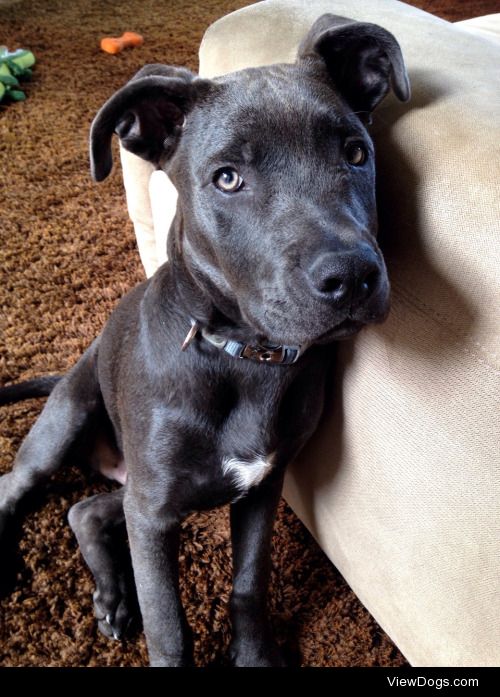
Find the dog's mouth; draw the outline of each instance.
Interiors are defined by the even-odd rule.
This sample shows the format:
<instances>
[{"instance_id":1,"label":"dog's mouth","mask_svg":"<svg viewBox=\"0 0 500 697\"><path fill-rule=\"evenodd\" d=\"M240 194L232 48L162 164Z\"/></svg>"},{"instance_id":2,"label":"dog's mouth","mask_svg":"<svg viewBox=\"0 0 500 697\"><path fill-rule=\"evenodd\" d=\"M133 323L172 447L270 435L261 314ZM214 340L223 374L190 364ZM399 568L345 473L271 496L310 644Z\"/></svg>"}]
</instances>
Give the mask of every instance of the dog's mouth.
<instances>
[{"instance_id":1,"label":"dog's mouth","mask_svg":"<svg viewBox=\"0 0 500 697\"><path fill-rule=\"evenodd\" d=\"M332 341L345 339L350 337L359 332L366 324L366 322L352 319L348 317L334 327L328 330L316 338L313 343L318 344L323 344Z\"/></svg>"},{"instance_id":2,"label":"dog's mouth","mask_svg":"<svg viewBox=\"0 0 500 697\"><path fill-rule=\"evenodd\" d=\"M302 348L316 344L326 344L334 341L346 339L358 333L368 323L362 321L354 320L350 318L346 318L334 327L306 342L295 342L290 340L282 341L271 341L268 337L263 334L258 335L257 343L268 346L273 345L295 345Z\"/></svg>"},{"instance_id":3,"label":"dog's mouth","mask_svg":"<svg viewBox=\"0 0 500 697\"><path fill-rule=\"evenodd\" d=\"M388 306L386 310L378 314L374 314L362 319L356 319L351 317L347 317L333 327L318 335L312 338L306 343L310 345L319 344L326 344L335 341L347 339L358 333L365 327L370 324L377 324L383 322L387 316L389 311Z\"/></svg>"},{"instance_id":4,"label":"dog's mouth","mask_svg":"<svg viewBox=\"0 0 500 697\"><path fill-rule=\"evenodd\" d=\"M282 332L285 322L282 313L263 313L263 317L252 317L247 312L247 320L249 324L257 329L257 340L266 344L296 346L301 347L302 351L311 346L347 339L361 331L365 326L384 322L390 311L390 301L388 291L382 298L374 298L371 303L349 309L332 317L329 313L310 312L295 316L295 308L291 308L286 329Z\"/></svg>"}]
</instances>

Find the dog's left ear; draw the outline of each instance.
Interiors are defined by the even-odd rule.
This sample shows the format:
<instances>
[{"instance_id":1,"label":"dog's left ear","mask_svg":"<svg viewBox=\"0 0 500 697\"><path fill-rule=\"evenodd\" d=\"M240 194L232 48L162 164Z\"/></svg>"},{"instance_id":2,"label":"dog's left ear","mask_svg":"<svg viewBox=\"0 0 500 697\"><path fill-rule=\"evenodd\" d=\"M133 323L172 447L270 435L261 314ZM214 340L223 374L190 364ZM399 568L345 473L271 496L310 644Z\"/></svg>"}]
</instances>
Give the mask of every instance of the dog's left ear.
<instances>
[{"instance_id":1,"label":"dog's left ear","mask_svg":"<svg viewBox=\"0 0 500 697\"><path fill-rule=\"evenodd\" d=\"M407 101L410 96L409 80L399 44L391 33L376 24L359 22L330 14L323 14L314 24L300 46L298 52L298 60L323 60L336 87L353 110L357 112L372 112L392 87L396 96L402 101Z\"/></svg>"},{"instance_id":2,"label":"dog's left ear","mask_svg":"<svg viewBox=\"0 0 500 697\"><path fill-rule=\"evenodd\" d=\"M144 67L123 87L110 98L99 111L92 124L90 134L90 158L92 178L96 181L101 181L109 175L112 165L111 139L115 132L118 136L125 149L158 166L167 161L173 154L180 140L186 117L208 86L208 81L201 80L187 69L159 64L152 64Z\"/></svg>"}]
</instances>

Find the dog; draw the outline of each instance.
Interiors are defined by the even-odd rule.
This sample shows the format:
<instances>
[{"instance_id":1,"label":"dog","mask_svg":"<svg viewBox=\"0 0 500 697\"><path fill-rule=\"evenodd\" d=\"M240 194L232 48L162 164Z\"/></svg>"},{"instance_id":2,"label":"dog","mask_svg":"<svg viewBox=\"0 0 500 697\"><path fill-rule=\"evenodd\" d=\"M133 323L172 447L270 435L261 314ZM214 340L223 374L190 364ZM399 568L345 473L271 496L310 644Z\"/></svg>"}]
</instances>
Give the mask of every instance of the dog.
<instances>
[{"instance_id":1,"label":"dog","mask_svg":"<svg viewBox=\"0 0 500 697\"><path fill-rule=\"evenodd\" d=\"M106 179L112 168L111 139L116 132L123 147L167 172L179 194L177 211L168 236L168 262L120 301L101 334L61 380L36 380L16 393L21 398L37 390L51 392L45 407L20 448L11 472L0 478L0 537L25 496L61 465L68 450L82 433L94 439L102 470L125 486L74 505L68 519L95 580L94 607L100 630L110 637L121 638L131 618L130 564L116 552L128 534L133 572L151 666L189 666L193 660L192 638L179 596L178 559L180 521L193 511L230 504L233 563L231 663L236 666L282 666L286 662L271 633L266 610L272 528L287 463L295 457L313 433L322 414L325 379L332 360L332 342L354 335L366 325L384 321L389 311L390 288L385 263L377 242L374 148L366 127L375 108L391 89L402 102L409 98L409 81L399 45L388 30L329 14L319 17L299 46L296 63L246 69L211 80L201 79L185 68L148 64L106 102L93 121L90 136L91 173L95 181ZM5 388L14 400L16 386Z\"/></svg>"}]
</instances>

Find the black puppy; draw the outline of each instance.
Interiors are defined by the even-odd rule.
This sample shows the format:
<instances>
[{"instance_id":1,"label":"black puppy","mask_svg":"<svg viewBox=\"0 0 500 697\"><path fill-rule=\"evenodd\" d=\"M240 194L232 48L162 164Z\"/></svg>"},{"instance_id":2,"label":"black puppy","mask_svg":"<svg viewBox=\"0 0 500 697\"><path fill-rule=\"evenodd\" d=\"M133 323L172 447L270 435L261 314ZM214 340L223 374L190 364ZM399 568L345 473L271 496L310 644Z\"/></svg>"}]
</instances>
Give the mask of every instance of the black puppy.
<instances>
[{"instance_id":1,"label":"black puppy","mask_svg":"<svg viewBox=\"0 0 500 697\"><path fill-rule=\"evenodd\" d=\"M81 430L96 426L103 467L126 485L111 493L98 495L73 507L68 517L96 582L95 609L101 631L119 637L129 621L128 571L114 551L126 522L136 587L152 666L181 666L192 662L192 641L179 596L177 560L180 522L190 512L230 503L235 582L230 604L232 629L231 661L240 667L284 664L269 631L266 609L272 527L286 465L310 438L321 416L325 375L330 361L332 341L352 335L366 324L383 321L389 309L389 285L385 265L376 241L375 175L373 145L363 124L391 87L401 101L409 98L408 79L398 44L391 34L377 26L326 14L318 19L300 46L296 63L244 70L213 80L200 79L185 69L157 65L147 66L105 104L93 122L91 133L92 176L99 182L111 173L111 137L116 131L124 147L167 171L179 193L177 212L168 237L169 261L121 301L103 331L71 371L58 382L40 416L21 447L12 472L0 478L0 534L23 496L57 469Z\"/></svg>"}]
</instances>

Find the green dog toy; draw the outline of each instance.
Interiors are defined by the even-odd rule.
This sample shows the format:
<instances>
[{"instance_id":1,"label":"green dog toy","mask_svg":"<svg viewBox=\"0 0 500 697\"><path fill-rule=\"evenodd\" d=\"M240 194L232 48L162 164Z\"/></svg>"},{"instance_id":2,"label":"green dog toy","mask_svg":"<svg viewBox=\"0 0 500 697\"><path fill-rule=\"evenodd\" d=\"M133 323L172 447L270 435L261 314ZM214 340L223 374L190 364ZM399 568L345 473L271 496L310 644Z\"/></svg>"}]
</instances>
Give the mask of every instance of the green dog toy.
<instances>
[{"instance_id":1,"label":"green dog toy","mask_svg":"<svg viewBox=\"0 0 500 697\"><path fill-rule=\"evenodd\" d=\"M21 101L27 98L25 93L19 89L19 80L28 79L32 76L31 66L35 64L35 58L32 52L28 50L21 49L11 52L4 46L0 46L0 102L5 98L9 97L12 101Z\"/></svg>"}]
</instances>

